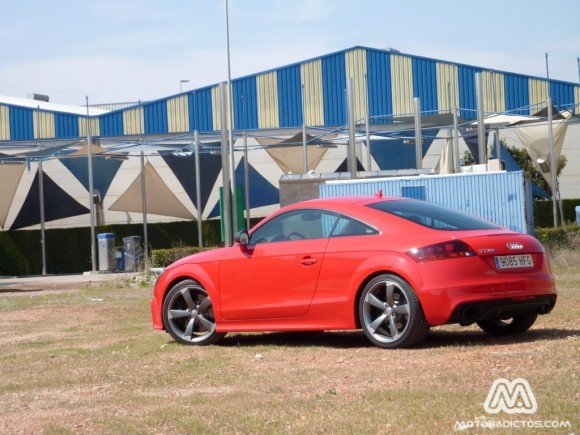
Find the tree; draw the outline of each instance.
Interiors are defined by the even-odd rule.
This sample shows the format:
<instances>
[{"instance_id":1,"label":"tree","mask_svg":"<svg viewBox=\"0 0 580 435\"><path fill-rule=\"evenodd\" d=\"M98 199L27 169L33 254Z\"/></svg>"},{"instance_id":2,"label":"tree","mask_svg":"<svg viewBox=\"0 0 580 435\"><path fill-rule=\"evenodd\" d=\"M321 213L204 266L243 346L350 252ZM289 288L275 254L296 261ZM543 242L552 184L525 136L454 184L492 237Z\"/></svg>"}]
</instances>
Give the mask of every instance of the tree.
<instances>
[{"instance_id":1,"label":"tree","mask_svg":"<svg viewBox=\"0 0 580 435\"><path fill-rule=\"evenodd\" d=\"M532 160L525 148L519 148L510 146L505 143L502 138L501 142L503 146L521 168L527 178L551 195L552 193L551 189L548 183ZM558 162L556 175L559 176L561 172L567 163L567 158L564 156L560 156Z\"/></svg>"}]
</instances>

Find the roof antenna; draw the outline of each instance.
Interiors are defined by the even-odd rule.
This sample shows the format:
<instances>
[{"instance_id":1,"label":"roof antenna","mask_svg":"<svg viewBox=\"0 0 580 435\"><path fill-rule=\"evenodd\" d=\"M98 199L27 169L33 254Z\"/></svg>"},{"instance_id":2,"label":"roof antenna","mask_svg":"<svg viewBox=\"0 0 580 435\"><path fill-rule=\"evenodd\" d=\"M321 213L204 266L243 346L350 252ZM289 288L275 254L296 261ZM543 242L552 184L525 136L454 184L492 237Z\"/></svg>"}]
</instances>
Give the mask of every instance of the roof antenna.
<instances>
[{"instance_id":1,"label":"roof antenna","mask_svg":"<svg viewBox=\"0 0 580 435\"><path fill-rule=\"evenodd\" d=\"M380 198L384 197L383 196L383 192L382 189L379 189L377 193L373 196Z\"/></svg>"}]
</instances>

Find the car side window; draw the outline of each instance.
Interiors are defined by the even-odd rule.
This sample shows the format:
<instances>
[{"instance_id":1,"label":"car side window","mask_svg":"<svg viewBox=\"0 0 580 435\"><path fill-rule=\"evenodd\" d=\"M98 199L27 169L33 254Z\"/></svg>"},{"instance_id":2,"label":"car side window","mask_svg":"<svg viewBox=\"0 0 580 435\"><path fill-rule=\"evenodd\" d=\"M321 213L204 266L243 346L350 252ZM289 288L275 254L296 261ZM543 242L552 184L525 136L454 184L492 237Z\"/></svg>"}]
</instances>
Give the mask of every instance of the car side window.
<instances>
[{"instance_id":1,"label":"car side window","mask_svg":"<svg viewBox=\"0 0 580 435\"><path fill-rule=\"evenodd\" d=\"M332 232L331 237L352 236L368 235L372 234L376 234L379 232L377 230L364 223L354 219L343 216L341 216L338 220Z\"/></svg>"},{"instance_id":2,"label":"car side window","mask_svg":"<svg viewBox=\"0 0 580 435\"><path fill-rule=\"evenodd\" d=\"M322 238L328 237L339 217L335 214L319 210L311 209L306 209L302 210L296 210L288 212L274 218L253 232L250 239L250 244L255 244L276 242L298 240Z\"/></svg>"}]
</instances>

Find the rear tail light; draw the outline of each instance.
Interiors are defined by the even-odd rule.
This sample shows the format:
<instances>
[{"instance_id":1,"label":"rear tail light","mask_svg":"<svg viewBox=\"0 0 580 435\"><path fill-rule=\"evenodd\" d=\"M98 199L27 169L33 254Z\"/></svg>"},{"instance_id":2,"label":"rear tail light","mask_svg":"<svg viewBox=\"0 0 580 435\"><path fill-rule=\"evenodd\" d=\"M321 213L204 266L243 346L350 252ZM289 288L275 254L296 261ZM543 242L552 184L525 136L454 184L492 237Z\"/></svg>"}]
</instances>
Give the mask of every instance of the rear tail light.
<instances>
[{"instance_id":1,"label":"rear tail light","mask_svg":"<svg viewBox=\"0 0 580 435\"><path fill-rule=\"evenodd\" d=\"M440 243L420 248L414 248L406 254L418 262L423 262L447 259L469 257L476 256L475 251L468 245L464 242L459 240L454 240L446 242Z\"/></svg>"}]
</instances>

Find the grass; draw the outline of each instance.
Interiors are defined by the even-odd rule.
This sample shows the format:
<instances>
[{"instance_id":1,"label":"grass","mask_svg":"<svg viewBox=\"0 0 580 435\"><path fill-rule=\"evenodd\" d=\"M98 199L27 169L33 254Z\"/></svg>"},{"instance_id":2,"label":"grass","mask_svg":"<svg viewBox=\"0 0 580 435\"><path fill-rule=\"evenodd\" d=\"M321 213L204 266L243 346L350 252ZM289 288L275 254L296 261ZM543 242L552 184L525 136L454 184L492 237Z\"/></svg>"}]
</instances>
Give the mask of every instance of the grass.
<instances>
[{"instance_id":1,"label":"grass","mask_svg":"<svg viewBox=\"0 0 580 435\"><path fill-rule=\"evenodd\" d=\"M0 433L45 433L49 434L100 433L140 434L145 433L434 433L453 433L456 421L474 421L484 419L569 421L572 427L563 432L572 433L580 428L579 360L580 261L574 261L571 254L552 259L560 297L554 312L539 319L530 332L515 338L489 338L474 327L448 326L434 329L420 348L384 351L370 345L361 332L231 334L219 346L191 347L176 344L169 335L152 329L149 315L150 286L103 287L79 290L2 294L0 301ZM492 382L499 377L528 379L539 405L534 415L486 415L482 406Z\"/></svg>"}]
</instances>

